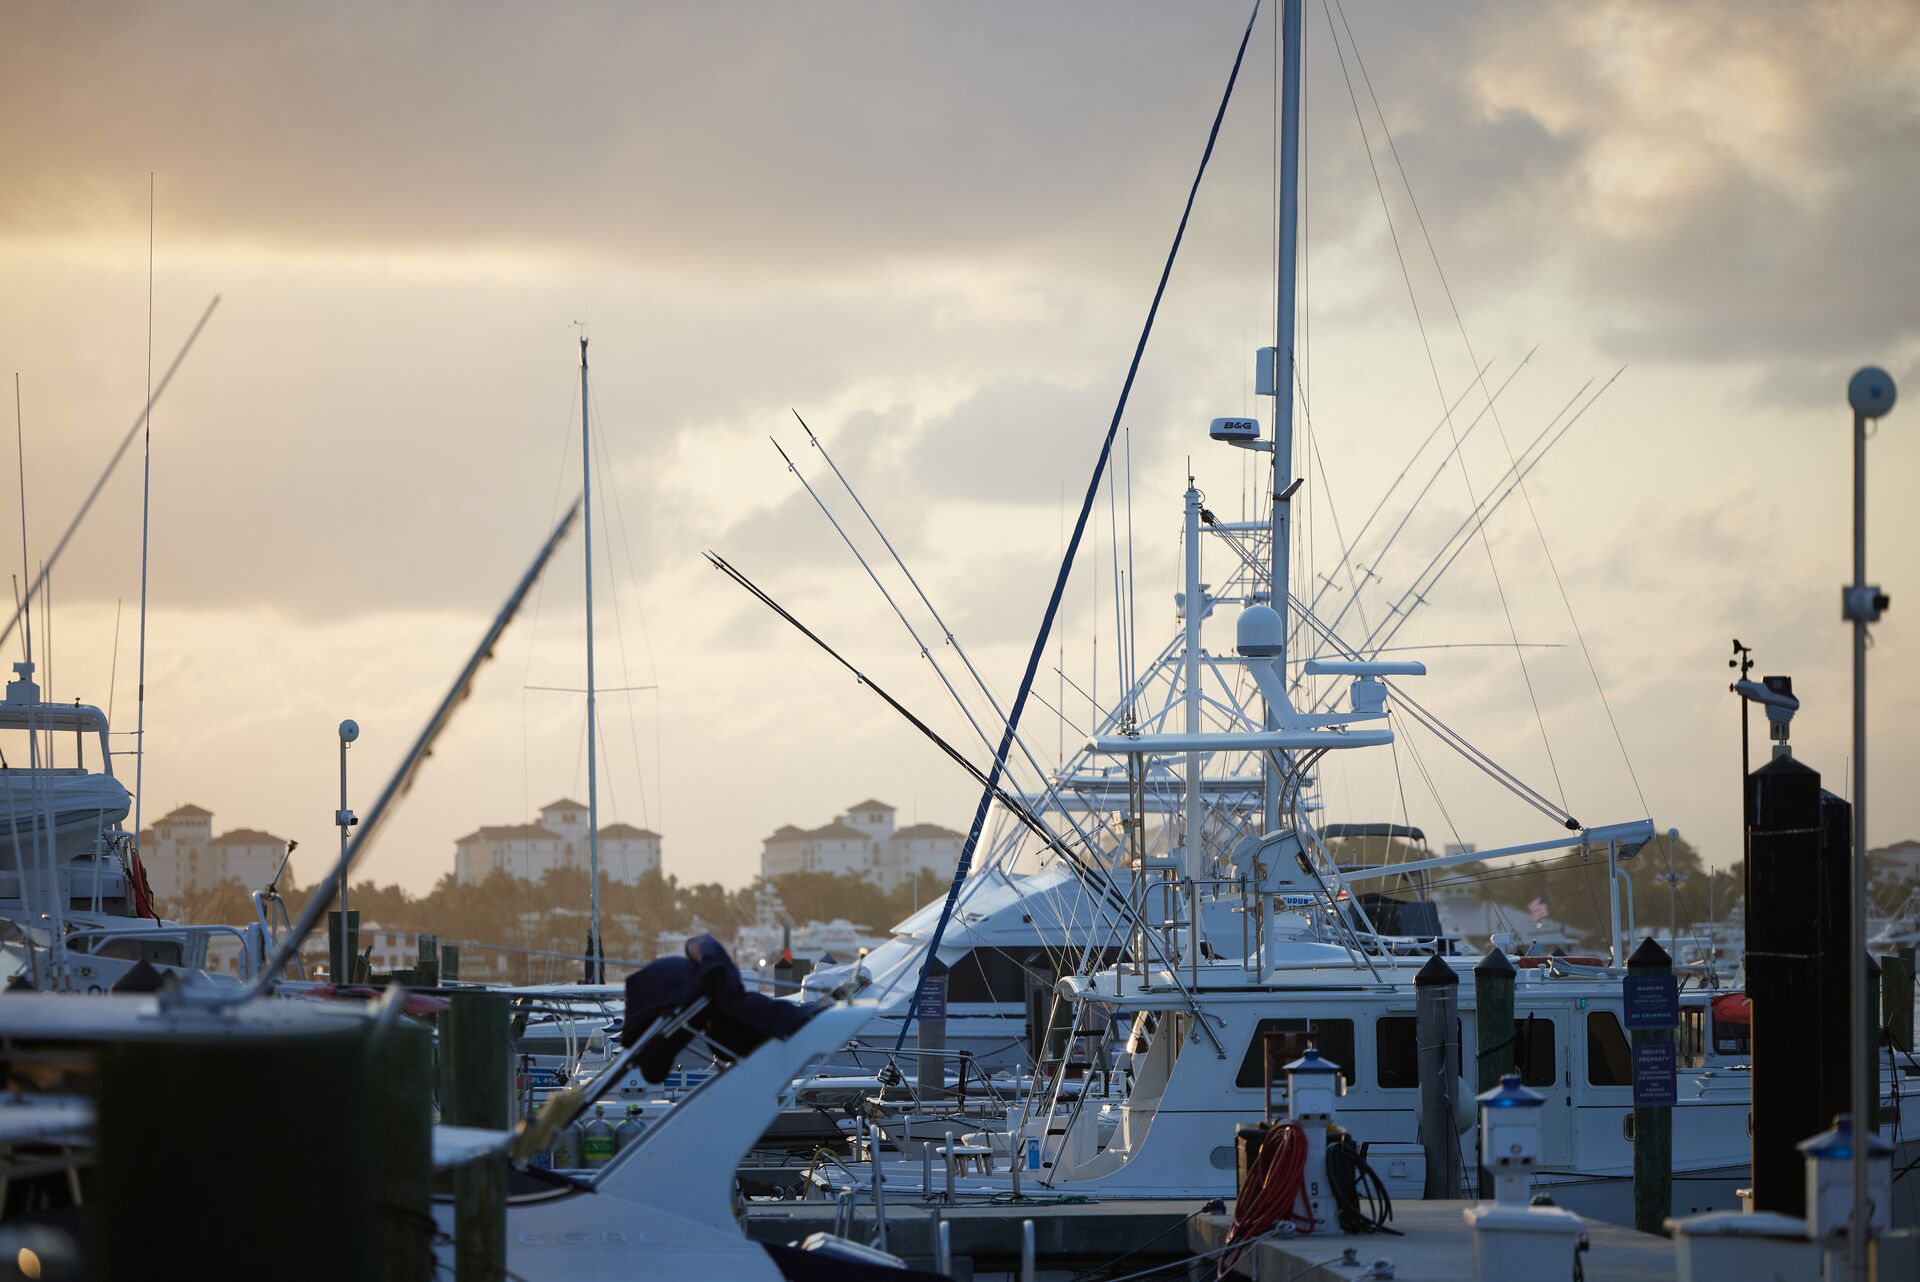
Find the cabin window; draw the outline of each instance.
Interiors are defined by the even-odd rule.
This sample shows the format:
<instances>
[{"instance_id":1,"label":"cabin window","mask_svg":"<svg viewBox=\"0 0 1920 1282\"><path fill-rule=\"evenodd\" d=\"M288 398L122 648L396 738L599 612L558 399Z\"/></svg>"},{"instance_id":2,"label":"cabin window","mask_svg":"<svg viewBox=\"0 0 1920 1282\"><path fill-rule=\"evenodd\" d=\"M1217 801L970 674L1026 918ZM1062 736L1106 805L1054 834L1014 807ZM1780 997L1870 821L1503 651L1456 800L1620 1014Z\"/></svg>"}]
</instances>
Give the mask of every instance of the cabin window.
<instances>
[{"instance_id":1,"label":"cabin window","mask_svg":"<svg viewBox=\"0 0 1920 1282\"><path fill-rule=\"evenodd\" d=\"M1275 1081L1284 1083L1283 1066L1301 1056L1310 1044L1317 1046L1321 1056L1339 1066L1339 1075L1343 1087L1351 1081L1354 1067L1354 1024L1348 1019L1294 1019L1262 1019L1256 1027L1235 1079L1235 1086L1244 1089L1261 1089L1266 1081L1263 1054L1267 1049L1267 1034L1281 1034L1272 1043L1272 1068Z\"/></svg>"},{"instance_id":2,"label":"cabin window","mask_svg":"<svg viewBox=\"0 0 1920 1282\"><path fill-rule=\"evenodd\" d=\"M1706 1062L1706 1010L1700 1007L1690 1007L1681 1009L1678 1031L1678 1066L1685 1069L1702 1069Z\"/></svg>"},{"instance_id":3,"label":"cabin window","mask_svg":"<svg viewBox=\"0 0 1920 1282\"><path fill-rule=\"evenodd\" d=\"M1630 1086L1632 1082L1632 1058L1629 1040L1612 1011L1594 1010L1588 1013L1586 1024L1587 1040L1587 1081L1596 1086Z\"/></svg>"},{"instance_id":4,"label":"cabin window","mask_svg":"<svg viewBox=\"0 0 1920 1282\"><path fill-rule=\"evenodd\" d=\"M1514 1055L1524 1085L1531 1087L1556 1085L1558 1078L1554 1023L1548 1016L1515 1020Z\"/></svg>"},{"instance_id":5,"label":"cabin window","mask_svg":"<svg viewBox=\"0 0 1920 1282\"><path fill-rule=\"evenodd\" d=\"M1017 1003L1024 999L1026 991L1026 976L1030 968L1040 967L1045 957L1041 950L1025 949L1013 951L991 948L977 948L960 957L950 968L948 975L948 1001L956 1002Z\"/></svg>"},{"instance_id":6,"label":"cabin window","mask_svg":"<svg viewBox=\"0 0 1920 1282\"><path fill-rule=\"evenodd\" d=\"M1746 1056L1750 1054L1751 1023L1736 1023L1724 1018L1716 1017L1712 1023L1713 1049L1715 1054L1723 1056Z\"/></svg>"},{"instance_id":7,"label":"cabin window","mask_svg":"<svg viewBox=\"0 0 1920 1282\"><path fill-rule=\"evenodd\" d=\"M1383 1089L1414 1089L1419 1086L1417 1020L1416 1016L1385 1016L1375 1022L1376 1084ZM1456 1039L1461 1032L1456 1022Z\"/></svg>"}]
</instances>

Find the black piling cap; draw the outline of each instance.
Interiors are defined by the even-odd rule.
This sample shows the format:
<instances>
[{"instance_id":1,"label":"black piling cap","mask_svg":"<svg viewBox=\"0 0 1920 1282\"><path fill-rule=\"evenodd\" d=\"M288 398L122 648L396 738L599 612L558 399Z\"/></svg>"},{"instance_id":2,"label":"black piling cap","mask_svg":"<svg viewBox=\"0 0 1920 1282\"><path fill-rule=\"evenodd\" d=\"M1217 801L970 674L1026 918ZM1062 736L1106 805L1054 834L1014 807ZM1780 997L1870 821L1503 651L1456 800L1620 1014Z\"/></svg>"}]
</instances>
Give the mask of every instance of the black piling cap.
<instances>
[{"instance_id":1,"label":"black piling cap","mask_svg":"<svg viewBox=\"0 0 1920 1282\"><path fill-rule=\"evenodd\" d=\"M164 974L145 959L139 961L111 985L111 991L117 994L148 994L162 991L167 987Z\"/></svg>"},{"instance_id":2,"label":"black piling cap","mask_svg":"<svg viewBox=\"0 0 1920 1282\"><path fill-rule=\"evenodd\" d=\"M1472 969L1476 979L1483 976L1494 979L1512 978L1518 973L1503 949L1495 947Z\"/></svg>"},{"instance_id":3,"label":"black piling cap","mask_svg":"<svg viewBox=\"0 0 1920 1282\"><path fill-rule=\"evenodd\" d=\"M1418 973L1414 981L1417 989L1445 985L1458 985L1459 978L1455 970L1438 956L1434 954Z\"/></svg>"},{"instance_id":4,"label":"black piling cap","mask_svg":"<svg viewBox=\"0 0 1920 1282\"><path fill-rule=\"evenodd\" d=\"M1772 759L1755 768L1750 776L1797 775L1814 775L1817 779L1820 773L1790 755Z\"/></svg>"},{"instance_id":5,"label":"black piling cap","mask_svg":"<svg viewBox=\"0 0 1920 1282\"><path fill-rule=\"evenodd\" d=\"M1629 957L1629 969L1659 968L1671 966L1671 956L1650 936L1645 938Z\"/></svg>"}]
</instances>

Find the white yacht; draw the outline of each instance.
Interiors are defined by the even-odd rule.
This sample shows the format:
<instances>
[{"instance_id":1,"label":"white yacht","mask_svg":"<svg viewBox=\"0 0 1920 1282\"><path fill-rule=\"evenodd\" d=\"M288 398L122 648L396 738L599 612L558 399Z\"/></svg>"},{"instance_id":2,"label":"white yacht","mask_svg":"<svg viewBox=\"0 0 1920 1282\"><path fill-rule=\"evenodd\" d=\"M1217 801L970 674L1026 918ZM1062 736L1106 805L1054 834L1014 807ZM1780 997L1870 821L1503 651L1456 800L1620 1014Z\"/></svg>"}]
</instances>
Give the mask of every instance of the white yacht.
<instances>
[{"instance_id":1,"label":"white yacht","mask_svg":"<svg viewBox=\"0 0 1920 1282\"><path fill-rule=\"evenodd\" d=\"M132 798L114 774L107 717L97 706L44 702L30 662L17 662L0 704L0 901L0 929L6 932L4 955L9 976L36 989L98 993L108 991L142 963L189 986L219 989L237 983L233 977L206 970L208 946L217 935L234 937L247 957L263 956L264 927L198 926L166 921L156 915L132 837L124 825ZM72 766L53 765L59 747L70 747Z\"/></svg>"}]
</instances>

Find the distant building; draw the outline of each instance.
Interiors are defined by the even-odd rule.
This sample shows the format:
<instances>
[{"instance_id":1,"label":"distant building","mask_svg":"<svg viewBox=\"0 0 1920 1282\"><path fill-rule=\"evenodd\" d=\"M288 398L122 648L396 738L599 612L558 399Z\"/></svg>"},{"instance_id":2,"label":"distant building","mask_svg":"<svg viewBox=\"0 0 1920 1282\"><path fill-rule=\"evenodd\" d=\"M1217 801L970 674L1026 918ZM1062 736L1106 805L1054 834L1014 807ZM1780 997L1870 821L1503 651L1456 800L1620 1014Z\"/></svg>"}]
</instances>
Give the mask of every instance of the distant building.
<instances>
[{"instance_id":1,"label":"distant building","mask_svg":"<svg viewBox=\"0 0 1920 1282\"><path fill-rule=\"evenodd\" d=\"M894 828L895 808L871 798L854 806L821 828L804 829L784 824L763 841L762 876L775 878L805 871L859 876L886 890L915 879L922 872L931 872L944 878L951 875L964 841L962 834L929 822Z\"/></svg>"},{"instance_id":2,"label":"distant building","mask_svg":"<svg viewBox=\"0 0 1920 1282\"><path fill-rule=\"evenodd\" d=\"M207 890L225 881L234 881L254 891L263 887L276 875L286 855L286 840L256 829L236 829L215 837L212 833L212 811L189 803L166 814L140 835L140 855L156 896L167 900Z\"/></svg>"},{"instance_id":3,"label":"distant building","mask_svg":"<svg viewBox=\"0 0 1920 1282\"><path fill-rule=\"evenodd\" d=\"M1920 877L1920 840L1907 839L1884 847L1869 850L1868 861L1874 880L1885 882L1913 880Z\"/></svg>"},{"instance_id":4,"label":"distant building","mask_svg":"<svg viewBox=\"0 0 1920 1282\"><path fill-rule=\"evenodd\" d=\"M482 827L455 842L456 878L460 884L478 883L499 872L535 882L558 867L588 871L590 860L586 805L564 798L542 808L537 823ZM599 829L599 862L604 877L609 881L631 884L661 867L661 834L620 822Z\"/></svg>"}]
</instances>

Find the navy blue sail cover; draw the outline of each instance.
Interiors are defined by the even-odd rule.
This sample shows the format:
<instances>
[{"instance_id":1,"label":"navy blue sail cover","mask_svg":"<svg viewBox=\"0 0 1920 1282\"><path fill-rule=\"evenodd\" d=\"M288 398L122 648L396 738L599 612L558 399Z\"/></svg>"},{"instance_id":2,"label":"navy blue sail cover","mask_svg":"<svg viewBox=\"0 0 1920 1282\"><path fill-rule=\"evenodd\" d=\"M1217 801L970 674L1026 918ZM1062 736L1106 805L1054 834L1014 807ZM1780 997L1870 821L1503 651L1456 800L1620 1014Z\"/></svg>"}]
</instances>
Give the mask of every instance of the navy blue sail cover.
<instances>
[{"instance_id":1,"label":"navy blue sail cover","mask_svg":"<svg viewBox=\"0 0 1920 1282\"><path fill-rule=\"evenodd\" d=\"M683 1009L705 995L710 1003L687 1027L668 1037L654 1039L637 1057L638 1067L649 1082L661 1083L697 1028L737 1060L751 1053L772 1037L788 1038L830 1002L824 1000L803 1004L748 991L726 949L709 934L688 938L683 955L661 958L633 973L626 981L626 1008L618 1039L629 1047L658 1019Z\"/></svg>"}]
</instances>

